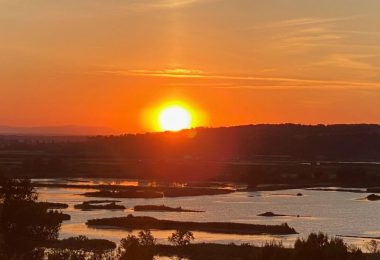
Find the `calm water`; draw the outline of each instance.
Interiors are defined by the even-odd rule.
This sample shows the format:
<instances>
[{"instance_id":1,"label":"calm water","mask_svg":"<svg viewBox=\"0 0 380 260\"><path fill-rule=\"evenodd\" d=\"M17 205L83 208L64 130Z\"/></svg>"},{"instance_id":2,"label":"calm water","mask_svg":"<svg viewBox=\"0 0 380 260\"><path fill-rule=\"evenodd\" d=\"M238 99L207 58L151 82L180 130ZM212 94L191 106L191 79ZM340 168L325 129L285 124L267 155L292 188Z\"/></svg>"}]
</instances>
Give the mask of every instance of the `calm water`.
<instances>
[{"instance_id":1,"label":"calm water","mask_svg":"<svg viewBox=\"0 0 380 260\"><path fill-rule=\"evenodd\" d=\"M259 245L271 240L282 240L284 244L290 246L298 236L304 237L313 232L321 231L333 235L363 236L380 237L380 202L371 202L359 199L369 195L355 193L300 190L289 190L265 192L240 192L224 195L174 198L148 199L118 199L127 209L123 211L98 210L94 211L82 211L74 209L74 205L90 199L79 195L92 190L88 189L56 188L39 188L39 199L43 201L68 203L70 208L63 211L71 215L71 220L63 223L60 234L61 238L80 235L85 235L91 238L103 238L118 242L122 238L127 236L129 232L112 229L95 229L89 228L84 224L88 219L114 217L121 217L129 214L150 216L162 219L185 221L210 222L234 222L264 224L280 224L286 222L297 231L300 235L282 236L258 236L211 234L203 232L195 232L196 242L235 243L249 243ZM186 209L205 211L204 213L148 212L134 212L132 208L136 205L148 205L146 204L165 205L173 207L181 206ZM256 216L267 211L271 211L278 214L293 215L300 215L300 217L278 217L270 218ZM154 235L161 243L165 243L172 231L153 231ZM117 182L112 180L83 180L80 184ZM366 241L365 239L344 239L349 243L360 246ZM122 182L126 185L141 185L141 182L126 180ZM296 193L303 193L303 197L297 197Z\"/></svg>"}]
</instances>

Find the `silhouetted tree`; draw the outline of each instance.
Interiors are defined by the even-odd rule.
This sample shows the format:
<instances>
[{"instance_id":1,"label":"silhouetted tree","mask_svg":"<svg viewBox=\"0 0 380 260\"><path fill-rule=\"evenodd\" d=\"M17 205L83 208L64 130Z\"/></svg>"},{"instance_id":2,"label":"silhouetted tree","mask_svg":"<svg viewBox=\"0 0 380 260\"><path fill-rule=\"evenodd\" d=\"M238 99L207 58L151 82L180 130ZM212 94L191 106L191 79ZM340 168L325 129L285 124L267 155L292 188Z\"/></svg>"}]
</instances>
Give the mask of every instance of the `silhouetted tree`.
<instances>
[{"instance_id":1,"label":"silhouetted tree","mask_svg":"<svg viewBox=\"0 0 380 260\"><path fill-rule=\"evenodd\" d=\"M127 238L122 239L120 242L121 249L119 250L121 255L119 260L149 260L153 259L154 254L155 250L156 240L153 236L149 230L144 230L139 232L138 237L132 235L128 235Z\"/></svg>"},{"instance_id":2,"label":"silhouetted tree","mask_svg":"<svg viewBox=\"0 0 380 260\"><path fill-rule=\"evenodd\" d=\"M344 243L342 239L338 238L329 238L326 234L320 233L311 233L306 240L302 239L297 239L294 246L296 259L305 260L303 259L314 260L328 259L331 260L346 260L350 259L355 260L365 259L362 254L358 251L353 254L350 252L348 246Z\"/></svg>"},{"instance_id":3,"label":"silhouetted tree","mask_svg":"<svg viewBox=\"0 0 380 260\"><path fill-rule=\"evenodd\" d=\"M375 253L379 253L380 251L380 244L379 242L375 240L372 240L368 242L365 244L365 248L369 251L368 252L375 254Z\"/></svg>"},{"instance_id":4,"label":"silhouetted tree","mask_svg":"<svg viewBox=\"0 0 380 260\"><path fill-rule=\"evenodd\" d=\"M168 236L168 241L173 244L179 246L184 246L188 245L195 239L193 234L191 231L183 230L176 230L176 232L172 233L172 234L169 238Z\"/></svg>"},{"instance_id":5,"label":"silhouetted tree","mask_svg":"<svg viewBox=\"0 0 380 260\"><path fill-rule=\"evenodd\" d=\"M30 180L26 179L10 179L3 182L0 196L3 202L1 225L4 235L4 240L6 249L6 253L9 257L13 255L23 256L29 254L36 247L46 242L58 239L58 233L62 219L60 215L56 212L49 211L44 204L36 203L37 198L37 194L31 184Z\"/></svg>"}]
</instances>

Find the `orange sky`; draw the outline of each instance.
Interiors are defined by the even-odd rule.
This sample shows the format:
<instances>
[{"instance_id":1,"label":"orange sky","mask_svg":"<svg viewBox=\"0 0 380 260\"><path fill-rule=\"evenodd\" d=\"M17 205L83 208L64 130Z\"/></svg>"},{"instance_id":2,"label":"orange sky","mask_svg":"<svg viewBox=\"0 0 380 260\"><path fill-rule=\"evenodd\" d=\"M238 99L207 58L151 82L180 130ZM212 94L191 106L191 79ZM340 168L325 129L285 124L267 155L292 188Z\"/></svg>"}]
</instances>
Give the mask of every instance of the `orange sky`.
<instances>
[{"instance_id":1,"label":"orange sky","mask_svg":"<svg viewBox=\"0 0 380 260\"><path fill-rule=\"evenodd\" d=\"M0 125L25 126L83 125L110 127L116 132L142 132L154 130L143 120L145 112L174 100L179 100L203 115L199 124L210 126L288 122L314 124L319 123L380 123L380 21L378 0L270 0L262 1L240 0L126 0L106 1L102 0L0 0Z\"/></svg>"}]
</instances>

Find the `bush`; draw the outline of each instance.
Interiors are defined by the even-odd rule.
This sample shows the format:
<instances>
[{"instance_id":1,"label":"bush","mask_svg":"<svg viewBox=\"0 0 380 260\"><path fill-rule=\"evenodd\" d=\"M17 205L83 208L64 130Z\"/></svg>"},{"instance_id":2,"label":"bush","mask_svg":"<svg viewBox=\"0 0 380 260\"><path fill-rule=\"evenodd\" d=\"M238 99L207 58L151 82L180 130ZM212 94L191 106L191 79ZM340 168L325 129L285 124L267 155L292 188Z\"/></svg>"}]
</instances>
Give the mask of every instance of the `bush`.
<instances>
[{"instance_id":1,"label":"bush","mask_svg":"<svg viewBox=\"0 0 380 260\"><path fill-rule=\"evenodd\" d=\"M183 230L177 230L177 231L173 233L169 238L168 236L168 241L173 244L177 246L184 246L188 245L195 239L193 234L191 231Z\"/></svg>"},{"instance_id":2,"label":"bush","mask_svg":"<svg viewBox=\"0 0 380 260\"><path fill-rule=\"evenodd\" d=\"M152 260L155 252L156 239L153 236L149 230L144 230L139 232L138 237L133 235L129 235L125 238L120 241L120 260Z\"/></svg>"},{"instance_id":3,"label":"bush","mask_svg":"<svg viewBox=\"0 0 380 260\"><path fill-rule=\"evenodd\" d=\"M320 233L311 233L307 239L308 240L301 239L297 239L294 246L296 259L320 260L323 259L336 260L359 259L363 259L363 257L360 250L358 250L353 253L349 252L348 247L341 238L329 238L326 234Z\"/></svg>"}]
</instances>

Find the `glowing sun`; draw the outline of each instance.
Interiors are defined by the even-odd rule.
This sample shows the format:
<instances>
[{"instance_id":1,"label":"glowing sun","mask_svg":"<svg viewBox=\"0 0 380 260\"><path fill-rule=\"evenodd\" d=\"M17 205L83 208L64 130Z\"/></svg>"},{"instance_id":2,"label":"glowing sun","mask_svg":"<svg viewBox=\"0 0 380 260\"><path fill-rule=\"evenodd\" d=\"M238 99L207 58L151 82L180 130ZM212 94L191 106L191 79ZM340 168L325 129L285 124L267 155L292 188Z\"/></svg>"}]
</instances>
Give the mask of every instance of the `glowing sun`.
<instances>
[{"instance_id":1,"label":"glowing sun","mask_svg":"<svg viewBox=\"0 0 380 260\"><path fill-rule=\"evenodd\" d=\"M190 128L191 124L191 116L189 112L185 109L183 107L177 106L169 106L171 107L164 108L159 114L159 126L161 130L166 131L178 131L184 129Z\"/></svg>"}]
</instances>

